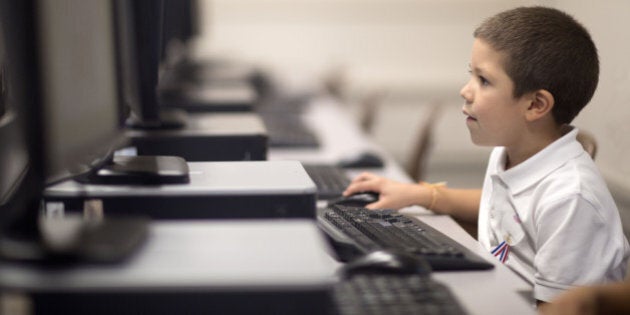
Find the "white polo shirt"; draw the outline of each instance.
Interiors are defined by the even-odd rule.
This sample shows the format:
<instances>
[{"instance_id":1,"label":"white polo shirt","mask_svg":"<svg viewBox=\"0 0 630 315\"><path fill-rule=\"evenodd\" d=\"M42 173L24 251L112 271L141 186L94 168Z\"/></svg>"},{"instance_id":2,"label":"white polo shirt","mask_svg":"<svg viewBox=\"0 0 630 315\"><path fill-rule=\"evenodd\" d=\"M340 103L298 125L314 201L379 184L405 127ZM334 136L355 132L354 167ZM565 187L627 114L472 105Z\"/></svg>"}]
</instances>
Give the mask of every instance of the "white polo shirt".
<instances>
[{"instance_id":1,"label":"white polo shirt","mask_svg":"<svg viewBox=\"0 0 630 315\"><path fill-rule=\"evenodd\" d=\"M630 252L630 248L623 232L618 210L599 171L590 157L576 140L577 127L524 162L506 171L505 167L506 157L504 147L496 147L491 154L483 187L479 215L479 242L490 251L496 250L494 254L506 264L533 284L535 299L549 301L559 293L573 286L623 280Z\"/></svg>"}]
</instances>

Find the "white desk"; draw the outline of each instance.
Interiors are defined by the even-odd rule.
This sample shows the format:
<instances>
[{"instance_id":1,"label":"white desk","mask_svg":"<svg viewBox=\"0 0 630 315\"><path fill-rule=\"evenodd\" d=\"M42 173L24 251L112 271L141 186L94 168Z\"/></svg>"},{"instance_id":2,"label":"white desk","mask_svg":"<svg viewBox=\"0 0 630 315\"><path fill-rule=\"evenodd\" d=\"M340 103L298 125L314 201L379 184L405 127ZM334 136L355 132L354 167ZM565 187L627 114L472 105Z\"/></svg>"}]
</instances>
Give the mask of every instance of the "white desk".
<instances>
[{"instance_id":1,"label":"white desk","mask_svg":"<svg viewBox=\"0 0 630 315\"><path fill-rule=\"evenodd\" d=\"M411 207L400 210L404 214L415 216L452 238L494 264L495 268L489 271L436 272L432 275L435 279L448 285L469 313L482 315L527 314L536 314L533 303L527 300L531 298L532 286L496 260L492 255L485 250L449 216L436 215L420 207ZM386 151L380 148L363 133L354 119L334 99L319 99L310 105L305 115L305 120L319 136L322 146L318 149L281 149L271 148L268 153L269 160L295 160L314 163L335 163L341 159L368 150L379 153L384 159L387 166L381 170L355 170L347 172L350 177L355 176L363 171L369 171L401 181L410 181L409 177ZM317 206L324 206L323 201Z\"/></svg>"},{"instance_id":2,"label":"white desk","mask_svg":"<svg viewBox=\"0 0 630 315\"><path fill-rule=\"evenodd\" d=\"M340 265L326 252L328 246L313 220L216 220L212 221L180 220L154 222L150 226L147 242L130 258L118 264L91 264L61 265L56 267L0 262L0 286L8 292L28 293L37 305L32 311L38 314L213 314L286 314L288 309L300 314L320 314L325 312L330 301L328 293L337 278L336 271ZM0 314L29 314L28 310L6 310L0 305ZM59 224L59 219L52 218L49 224ZM303 303L305 295L311 303Z\"/></svg>"}]
</instances>

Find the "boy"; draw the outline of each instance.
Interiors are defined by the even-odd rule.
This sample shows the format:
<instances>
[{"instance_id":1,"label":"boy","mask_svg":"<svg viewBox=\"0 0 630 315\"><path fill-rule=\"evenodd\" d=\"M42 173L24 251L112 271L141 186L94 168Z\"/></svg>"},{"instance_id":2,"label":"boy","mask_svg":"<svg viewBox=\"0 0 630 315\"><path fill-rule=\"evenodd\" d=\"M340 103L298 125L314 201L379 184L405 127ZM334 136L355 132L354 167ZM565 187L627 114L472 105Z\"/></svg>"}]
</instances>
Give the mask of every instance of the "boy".
<instances>
[{"instance_id":1,"label":"boy","mask_svg":"<svg viewBox=\"0 0 630 315\"><path fill-rule=\"evenodd\" d=\"M599 68L596 48L587 31L571 17L555 9L540 7L512 9L492 17L475 30L470 67L471 79L459 92L465 101L463 111L473 144L496 147L491 154L482 190L459 190L436 185L399 183L366 173L353 180L343 195L364 191L374 191L380 194L379 200L367 208L400 208L416 204L440 214L448 214L461 221L478 223L478 242L534 285L534 296L539 301L548 301L571 286L620 280L624 277L629 254L629 245L623 234L617 208L593 161L576 140L577 129L568 125L591 98L597 85Z\"/></svg>"}]
</instances>

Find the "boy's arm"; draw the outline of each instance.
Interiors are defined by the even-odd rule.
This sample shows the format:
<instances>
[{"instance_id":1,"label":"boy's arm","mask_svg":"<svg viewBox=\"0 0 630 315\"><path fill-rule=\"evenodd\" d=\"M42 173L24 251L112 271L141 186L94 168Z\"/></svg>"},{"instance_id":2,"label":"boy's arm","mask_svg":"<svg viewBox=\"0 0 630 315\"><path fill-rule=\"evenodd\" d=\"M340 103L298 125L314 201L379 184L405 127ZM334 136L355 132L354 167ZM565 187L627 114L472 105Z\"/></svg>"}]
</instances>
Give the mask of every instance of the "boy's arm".
<instances>
[{"instance_id":1,"label":"boy's arm","mask_svg":"<svg viewBox=\"0 0 630 315\"><path fill-rule=\"evenodd\" d=\"M432 186L435 192L431 191L432 195L430 203L433 202L433 206L429 209L439 214L447 214L460 221L467 223L476 224L478 219L481 196L481 189L454 189L443 186ZM430 207L429 203L426 207Z\"/></svg>"},{"instance_id":2,"label":"boy's arm","mask_svg":"<svg viewBox=\"0 0 630 315\"><path fill-rule=\"evenodd\" d=\"M630 314L630 299L627 298L630 296L630 279L626 279L626 281L617 283L595 286L580 287L567 291L555 299L551 303L547 303L539 308L540 314L549 315L562 315L566 314L577 315L620 314Z\"/></svg>"},{"instance_id":3,"label":"boy's arm","mask_svg":"<svg viewBox=\"0 0 630 315\"><path fill-rule=\"evenodd\" d=\"M439 214L447 214L461 221L476 224L478 215L481 196L481 189L452 189L445 186L432 185L428 184L402 183L369 173L363 173L353 180L344 193L345 196L355 193L366 191L371 191L379 193L379 201L368 205L367 208L374 209L385 208L398 209L414 205L419 205Z\"/></svg>"}]
</instances>

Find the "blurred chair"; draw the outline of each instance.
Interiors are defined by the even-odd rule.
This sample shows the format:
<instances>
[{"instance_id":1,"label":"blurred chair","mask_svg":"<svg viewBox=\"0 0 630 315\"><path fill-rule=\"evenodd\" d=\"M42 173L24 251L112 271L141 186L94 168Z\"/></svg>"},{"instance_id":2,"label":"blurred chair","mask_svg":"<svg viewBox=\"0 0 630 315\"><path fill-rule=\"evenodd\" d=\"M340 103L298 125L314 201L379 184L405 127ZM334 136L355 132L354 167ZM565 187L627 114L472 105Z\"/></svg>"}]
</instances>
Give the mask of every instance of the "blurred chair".
<instances>
[{"instance_id":1,"label":"blurred chair","mask_svg":"<svg viewBox=\"0 0 630 315\"><path fill-rule=\"evenodd\" d=\"M586 130L580 128L577 135L576 139L583 147L586 152L590 155L594 161L596 156L598 146L595 138L593 134ZM561 131L563 135L567 133L573 129L569 126L564 124L562 131Z\"/></svg>"},{"instance_id":2,"label":"blurred chair","mask_svg":"<svg viewBox=\"0 0 630 315\"><path fill-rule=\"evenodd\" d=\"M414 143L415 145L412 149L410 157L405 168L405 170L412 179L417 182L423 179L426 172L426 169L433 143L434 126L441 112L441 103L437 102L426 105L427 107L424 117L422 117L421 122L416 135Z\"/></svg>"},{"instance_id":3,"label":"blurred chair","mask_svg":"<svg viewBox=\"0 0 630 315\"><path fill-rule=\"evenodd\" d=\"M596 155L597 151L597 142L595 138L590 132L583 130L579 129L577 136L577 140L583 147L586 152L590 155L593 160L595 160Z\"/></svg>"},{"instance_id":4,"label":"blurred chair","mask_svg":"<svg viewBox=\"0 0 630 315\"><path fill-rule=\"evenodd\" d=\"M340 100L345 100L348 87L348 81L346 68L342 66L337 66L331 68L324 73L322 80L322 86L325 93L331 96Z\"/></svg>"},{"instance_id":5,"label":"blurred chair","mask_svg":"<svg viewBox=\"0 0 630 315\"><path fill-rule=\"evenodd\" d=\"M380 107L386 94L385 90L379 89L367 93L364 97L360 103L361 110L360 115L360 126L366 133L371 134L373 133L374 124Z\"/></svg>"}]
</instances>

